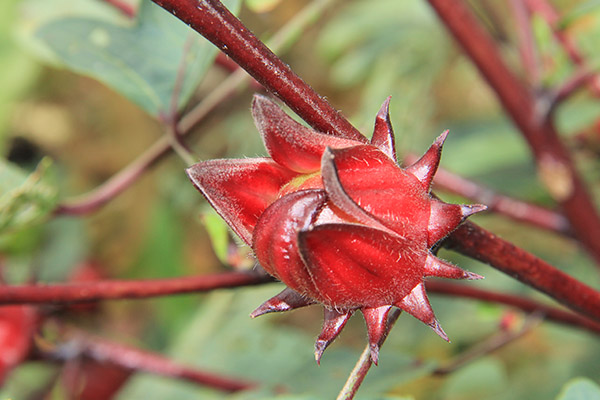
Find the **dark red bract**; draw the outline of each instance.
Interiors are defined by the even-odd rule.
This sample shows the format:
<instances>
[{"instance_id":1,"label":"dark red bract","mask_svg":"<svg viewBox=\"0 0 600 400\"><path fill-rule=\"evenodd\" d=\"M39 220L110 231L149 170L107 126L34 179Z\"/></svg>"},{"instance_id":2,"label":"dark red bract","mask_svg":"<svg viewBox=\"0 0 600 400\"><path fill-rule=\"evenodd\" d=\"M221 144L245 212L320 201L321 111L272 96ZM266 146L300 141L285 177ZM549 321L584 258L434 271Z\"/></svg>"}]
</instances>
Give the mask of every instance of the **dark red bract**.
<instances>
[{"instance_id":1,"label":"dark red bract","mask_svg":"<svg viewBox=\"0 0 600 400\"><path fill-rule=\"evenodd\" d=\"M426 296L424 278L430 276L458 279L480 279L478 275L467 272L434 256L430 248L455 229L468 216L486 208L481 205L455 205L442 202L429 195L431 182L437 169L446 132L439 137L421 159L404 169L397 164L387 99L377 116L374 133L370 143L337 137L314 131L297 123L266 97L255 96L252 109L256 123L271 159L215 160L198 163L187 170L191 180L236 233L253 249L259 263L267 272L287 285L285 290L252 312L253 317L271 312L288 310L316 303L324 305L325 320L322 332L317 341L315 354L318 362L326 347L335 339L351 315L359 309L365 317L373 362L378 360L378 343L386 331L387 317L391 307L398 307L432 327L437 334L448 340L435 317Z\"/></svg>"}]
</instances>

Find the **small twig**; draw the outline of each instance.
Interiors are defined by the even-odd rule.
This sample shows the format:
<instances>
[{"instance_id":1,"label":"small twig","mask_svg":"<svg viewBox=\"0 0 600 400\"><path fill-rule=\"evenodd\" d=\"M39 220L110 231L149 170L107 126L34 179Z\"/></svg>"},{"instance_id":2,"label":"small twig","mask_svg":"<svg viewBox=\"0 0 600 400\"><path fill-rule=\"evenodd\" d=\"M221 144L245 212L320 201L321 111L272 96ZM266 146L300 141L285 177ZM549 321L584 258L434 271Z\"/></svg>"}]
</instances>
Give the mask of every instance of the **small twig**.
<instances>
[{"instance_id":1,"label":"small twig","mask_svg":"<svg viewBox=\"0 0 600 400\"><path fill-rule=\"evenodd\" d=\"M537 227L572 237L569 221L561 214L553 210L497 193L491 189L480 184L460 176L442 168L439 168L434 178L434 187L438 189L456 194L475 202L484 204L488 206L488 211L500 213L517 221L527 223ZM414 154L409 154L404 158L409 164L419 159Z\"/></svg>"},{"instance_id":2,"label":"small twig","mask_svg":"<svg viewBox=\"0 0 600 400\"><path fill-rule=\"evenodd\" d=\"M531 331L541 323L543 319L541 315L537 314L531 314L525 321L521 329L514 331L502 331L496 334L484 341L471 347L446 365L436 368L433 372L434 375L442 376L452 373L469 363L473 361L489 354L515 341Z\"/></svg>"},{"instance_id":3,"label":"small twig","mask_svg":"<svg viewBox=\"0 0 600 400\"><path fill-rule=\"evenodd\" d=\"M339 393L336 400L352 400L356 394L359 388L366 376L369 370L372 365L372 361L370 353L370 346L368 343L367 345L359 358L348 378L344 386ZM394 309L390 314L388 318L388 324L386 332L378 344L380 348L385 341L389 333L401 314L401 309Z\"/></svg>"},{"instance_id":4,"label":"small twig","mask_svg":"<svg viewBox=\"0 0 600 400\"><path fill-rule=\"evenodd\" d=\"M188 56L193 42L197 39L194 34L190 33L187 38L182 50L182 54L177 71L173 88L171 95L169 109L166 113L162 113L159 119L165 127L166 134L175 153L189 166L196 162L197 160L190 148L186 145L178 128L179 112L179 102L181 94L181 90L184 83L188 65Z\"/></svg>"},{"instance_id":5,"label":"small twig","mask_svg":"<svg viewBox=\"0 0 600 400\"><path fill-rule=\"evenodd\" d=\"M474 299L485 302L508 305L528 313L534 313L538 312L544 315L546 320L565 325L584 329L595 334L600 335L600 323L566 310L551 306L520 296L480 289L470 286L435 280L429 280L426 284L428 293L435 294Z\"/></svg>"},{"instance_id":6,"label":"small twig","mask_svg":"<svg viewBox=\"0 0 600 400\"><path fill-rule=\"evenodd\" d=\"M519 41L519 51L523 65L529 81L532 85L537 86L540 79L540 72L538 59L531 26L530 17L527 7L524 4L522 0L510 0L509 3L515 17L518 37Z\"/></svg>"},{"instance_id":7,"label":"small twig","mask_svg":"<svg viewBox=\"0 0 600 400\"><path fill-rule=\"evenodd\" d=\"M580 69L558 87L547 94L542 94L542 95L538 104L538 108L542 119L546 119L551 118L552 112L556 109L559 104L567 99L590 82L597 74L581 69Z\"/></svg>"},{"instance_id":8,"label":"small twig","mask_svg":"<svg viewBox=\"0 0 600 400\"><path fill-rule=\"evenodd\" d=\"M545 0L525 0L528 8L542 17L551 28L555 38L560 43L570 59L574 64L578 66L580 70L588 70L588 66L586 65L586 61L579 51L575 42L562 30L557 26L560 21L560 16L552 4ZM600 96L600 75L597 73L589 76L587 80L588 87L593 95L597 97Z\"/></svg>"},{"instance_id":9,"label":"small twig","mask_svg":"<svg viewBox=\"0 0 600 400\"><path fill-rule=\"evenodd\" d=\"M49 358L64 361L69 361L81 357L88 357L99 362L110 363L128 370L139 372L148 372L164 376L187 381L219 390L229 392L234 392L254 388L258 384L248 381L224 376L183 365L157 353L139 349L115 343L95 337L81 331L71 331L69 339L55 346L50 351L41 349L42 354Z\"/></svg>"},{"instance_id":10,"label":"small twig","mask_svg":"<svg viewBox=\"0 0 600 400\"><path fill-rule=\"evenodd\" d=\"M90 282L51 284L41 284L0 287L0 305L11 304L67 304L105 300L128 299L134 299L190 293L197 293L209 291L221 288L231 288L243 286L251 286L273 281L271 277L261 273L232 271L223 273L209 275L149 280L113 280Z\"/></svg>"}]
</instances>

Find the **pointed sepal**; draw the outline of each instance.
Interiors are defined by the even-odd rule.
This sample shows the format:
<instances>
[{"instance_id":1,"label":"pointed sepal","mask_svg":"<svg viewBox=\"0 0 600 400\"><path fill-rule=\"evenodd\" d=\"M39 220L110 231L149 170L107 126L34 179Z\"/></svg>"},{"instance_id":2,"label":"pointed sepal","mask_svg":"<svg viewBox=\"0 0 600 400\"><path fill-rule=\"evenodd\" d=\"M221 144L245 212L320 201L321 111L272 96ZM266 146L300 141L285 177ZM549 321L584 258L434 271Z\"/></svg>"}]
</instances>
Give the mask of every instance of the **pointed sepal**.
<instances>
[{"instance_id":1,"label":"pointed sepal","mask_svg":"<svg viewBox=\"0 0 600 400\"><path fill-rule=\"evenodd\" d=\"M281 187L294 178L298 174L279 165L270 159L262 158L236 160L232 159L205 161L194 165L186 170L190 179L195 186L206 198L213 207L229 225L247 244L251 245L252 233L259 217L270 204L276 200Z\"/></svg>"},{"instance_id":2,"label":"pointed sepal","mask_svg":"<svg viewBox=\"0 0 600 400\"><path fill-rule=\"evenodd\" d=\"M380 229L393 235L396 234L384 225L372 215L362 208L347 194L340 181L337 168L334 161L335 155L331 148L328 147L323 154L321 164L321 172L323 185L330 201L343 212L348 215L353 222L357 222Z\"/></svg>"},{"instance_id":3,"label":"pointed sepal","mask_svg":"<svg viewBox=\"0 0 600 400\"><path fill-rule=\"evenodd\" d=\"M443 145L449 132L447 129L438 137L422 157L412 165L406 167L406 171L413 175L422 183L423 187L426 191L429 191L431 183L439 165Z\"/></svg>"},{"instance_id":4,"label":"pointed sepal","mask_svg":"<svg viewBox=\"0 0 600 400\"><path fill-rule=\"evenodd\" d=\"M338 185L342 187L347 196L338 196L333 185L329 186L332 203L348 197L362 209L363 213L374 217L384 225L400 236L413 238L417 243L427 241L427 232L423 228L429 222L429 197L422 187L421 183L413 176L405 171L386 155L373 146L362 145L341 149L331 149L329 159L324 154L322 168L327 166L327 162L333 161L337 175L323 173L324 184L327 192L327 183L335 183L339 181ZM349 207L344 207L350 203L339 202L338 206L359 222L369 225L366 219L360 218L359 212L351 212Z\"/></svg>"},{"instance_id":5,"label":"pointed sepal","mask_svg":"<svg viewBox=\"0 0 600 400\"><path fill-rule=\"evenodd\" d=\"M303 296L289 288L287 288L278 294L265 302L253 311L250 315L253 318L269 313L276 312L282 312L315 304L315 301L304 296Z\"/></svg>"},{"instance_id":6,"label":"pointed sepal","mask_svg":"<svg viewBox=\"0 0 600 400\"><path fill-rule=\"evenodd\" d=\"M424 283L419 283L408 295L395 305L432 328L440 337L449 342L448 337L441 327L437 319L436 319L426 294Z\"/></svg>"},{"instance_id":7,"label":"pointed sepal","mask_svg":"<svg viewBox=\"0 0 600 400\"><path fill-rule=\"evenodd\" d=\"M486 210L487 206L479 204L467 205L448 204L436 199L432 199L428 228L428 246L432 246L439 241L444 238L458 227L466 218L475 213Z\"/></svg>"},{"instance_id":8,"label":"pointed sepal","mask_svg":"<svg viewBox=\"0 0 600 400\"><path fill-rule=\"evenodd\" d=\"M315 359L319 365L323 353L328 346L335 340L353 313L353 310L345 311L338 311L334 309L324 308L324 320L322 330L315 344Z\"/></svg>"},{"instance_id":9,"label":"pointed sepal","mask_svg":"<svg viewBox=\"0 0 600 400\"><path fill-rule=\"evenodd\" d=\"M255 94L252 106L252 112L256 126L260 132L266 148L273 160L291 170L301 173L311 173L319 170L321 157L326 147L339 148L354 146L362 142L346 139L315 131L297 122L289 116L277 105L267 97Z\"/></svg>"},{"instance_id":10,"label":"pointed sepal","mask_svg":"<svg viewBox=\"0 0 600 400\"><path fill-rule=\"evenodd\" d=\"M391 96L385 100L376 117L373 135L370 143L375 146L396 163L395 140L390 118L389 115L389 105L391 98Z\"/></svg>"},{"instance_id":11,"label":"pointed sepal","mask_svg":"<svg viewBox=\"0 0 600 400\"><path fill-rule=\"evenodd\" d=\"M479 280L484 278L483 276L470 272L464 270L437 257L430 253L429 252L425 264L424 276L454 279Z\"/></svg>"},{"instance_id":12,"label":"pointed sepal","mask_svg":"<svg viewBox=\"0 0 600 400\"><path fill-rule=\"evenodd\" d=\"M365 319L369 339L370 355L371 359L376 366L378 364L379 348L382 341L387 332L387 324L389 312L392 306L387 305L373 308L361 308L361 311Z\"/></svg>"}]
</instances>

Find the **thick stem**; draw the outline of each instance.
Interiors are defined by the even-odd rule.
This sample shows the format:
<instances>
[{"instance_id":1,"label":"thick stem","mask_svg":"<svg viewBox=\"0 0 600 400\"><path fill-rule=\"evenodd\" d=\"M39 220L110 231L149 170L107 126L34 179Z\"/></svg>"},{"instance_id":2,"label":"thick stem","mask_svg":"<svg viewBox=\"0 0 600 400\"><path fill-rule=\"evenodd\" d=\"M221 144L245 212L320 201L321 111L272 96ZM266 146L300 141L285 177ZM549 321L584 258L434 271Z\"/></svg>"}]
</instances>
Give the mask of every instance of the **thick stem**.
<instances>
[{"instance_id":1,"label":"thick stem","mask_svg":"<svg viewBox=\"0 0 600 400\"><path fill-rule=\"evenodd\" d=\"M539 174L549 191L562 207L565 214L571 223L574 234L600 265L600 218L582 180L579 176L567 151L561 142L551 119L540 118L540 111L537 105L537 100L531 90L524 85L506 65L495 43L489 35L481 26L464 1L428 0L431 5L495 92L506 111L524 135L537 161Z\"/></svg>"},{"instance_id":2,"label":"thick stem","mask_svg":"<svg viewBox=\"0 0 600 400\"><path fill-rule=\"evenodd\" d=\"M447 247L454 249L466 255L479 260L550 296L557 301L569 308L597 321L600 321L600 292L578 281L542 260L472 223L467 221L451 234L445 243Z\"/></svg>"},{"instance_id":3,"label":"thick stem","mask_svg":"<svg viewBox=\"0 0 600 400\"><path fill-rule=\"evenodd\" d=\"M230 57L266 88L281 99L295 112L316 130L330 134L362 141L367 141L345 118L298 76L257 38L232 14L218 0L152 0L173 14L201 34Z\"/></svg>"},{"instance_id":4,"label":"thick stem","mask_svg":"<svg viewBox=\"0 0 600 400\"><path fill-rule=\"evenodd\" d=\"M11 304L66 304L115 299L136 299L177 294L204 292L222 288L230 288L244 286L250 286L272 281L272 277L253 272L240 272L236 271L210 275L166 279L121 281L115 280L92 282L53 284L40 284L16 286L0 286L0 305Z\"/></svg>"},{"instance_id":5,"label":"thick stem","mask_svg":"<svg viewBox=\"0 0 600 400\"><path fill-rule=\"evenodd\" d=\"M596 334L600 335L600 323L571 312L544 304L538 302L524 297L480 289L470 286L434 280L431 280L426 283L428 293L447 295L454 297L461 297L474 299L485 302L507 305L529 313L539 312L547 320L566 325L582 328Z\"/></svg>"}]
</instances>

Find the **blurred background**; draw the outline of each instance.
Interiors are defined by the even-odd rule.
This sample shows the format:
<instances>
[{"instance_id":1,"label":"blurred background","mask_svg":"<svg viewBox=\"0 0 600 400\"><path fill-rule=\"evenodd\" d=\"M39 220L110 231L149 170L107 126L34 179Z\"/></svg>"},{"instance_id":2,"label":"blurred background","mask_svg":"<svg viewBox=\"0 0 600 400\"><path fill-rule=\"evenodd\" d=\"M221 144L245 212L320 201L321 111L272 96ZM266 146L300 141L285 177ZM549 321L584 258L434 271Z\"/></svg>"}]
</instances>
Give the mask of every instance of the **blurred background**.
<instances>
[{"instance_id":1,"label":"blurred background","mask_svg":"<svg viewBox=\"0 0 600 400\"><path fill-rule=\"evenodd\" d=\"M0 5L0 233L0 267L4 281L9 284L107 279L149 279L207 274L235 268L252 268L249 252L235 241L185 176L186 161L170 153L100 209L83 215L55 215L57 207L86 200L84 196L125 168L166 133L160 118L167 111L182 59L188 64L178 102L182 115L204 100L232 73L225 59L215 63L216 50L201 38L189 34L186 26L148 1L123 2L139 16L135 19L107 0L4 0ZM451 129L441 162L442 167L504 194L552 208L552 199L538 180L529 149L469 60L465 58L425 1L365 0L312 2L296 0L233 0L226 2L257 35L267 41L313 4L315 14L300 31L289 35L285 49L276 53L369 137L376 112L387 96L392 96L390 109L399 155L423 152L444 129ZM144 300L107 301L81 311L47 305L36 310L44 317L34 346L60 344L63 326L73 326L112 341L166 354L188 364L262 383L259 391L229 395L172 379L140 374L115 373L110 365L73 379L72 366L86 363L76 358L59 363L28 359L7 373L0 398L76 398L94 381L117 387L112 395L120 399L333 398L340 389L365 344L364 322L356 316L317 367L311 351L322 322L321 307L310 307L285 315L270 315L251 321L249 312L282 287L278 283L258 287ZM503 330L518 330L526 317L505 307L431 295L432 306L453 343L447 344L414 318L402 316L382 350L378 367L371 370L357 398L380 399L569 399L565 386L579 378L600 382L600 343L596 335L574 328L544 322L499 350L475 359L449 375L437 376L432 371ZM266 154L250 115L251 98L258 88L242 84L194 127L187 141L197 159L253 157ZM568 237L522 224L497 214L475 216L475 222L596 288L600 287L599 270L579 246ZM557 108L556 123L596 199L599 195L600 103L592 90L581 90ZM592 71L600 65L600 5L599 1L551 1L561 16L560 27L574 40ZM536 83L541 91L555 89L577 71L542 16L532 15L530 22L538 53ZM509 2L481 1L470 3L500 45L506 60L525 80L529 78L521 66L517 28ZM469 285L547 300L518 282L480 263L442 249L439 256L487 278ZM437 190L446 202L465 202L469 200Z\"/></svg>"}]
</instances>

